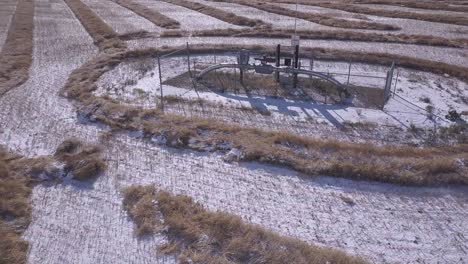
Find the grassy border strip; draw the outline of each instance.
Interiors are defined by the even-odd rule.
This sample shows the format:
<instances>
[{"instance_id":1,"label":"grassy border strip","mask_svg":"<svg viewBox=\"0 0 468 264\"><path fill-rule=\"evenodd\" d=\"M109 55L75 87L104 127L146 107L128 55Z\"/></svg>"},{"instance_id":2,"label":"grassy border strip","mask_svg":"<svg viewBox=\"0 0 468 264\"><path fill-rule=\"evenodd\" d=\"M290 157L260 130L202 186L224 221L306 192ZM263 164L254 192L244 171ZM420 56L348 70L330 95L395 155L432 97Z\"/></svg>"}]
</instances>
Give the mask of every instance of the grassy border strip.
<instances>
[{"instance_id":1,"label":"grassy border strip","mask_svg":"<svg viewBox=\"0 0 468 264\"><path fill-rule=\"evenodd\" d=\"M241 218L232 214L208 211L200 204L193 201L190 197L181 195L173 195L167 192L157 190L152 186L131 186L123 190L124 197L123 206L136 225L138 235L142 235L155 233L157 228L163 229L170 242L159 249L164 253L169 254L175 254L180 263L269 263L273 264L298 263L321 264L325 263L342 264L360 264L369 263L362 258L350 255L340 250L313 245L300 240L279 235L260 226L246 222Z\"/></svg>"},{"instance_id":2,"label":"grassy border strip","mask_svg":"<svg viewBox=\"0 0 468 264\"><path fill-rule=\"evenodd\" d=\"M6 39L0 55L0 96L25 82L29 77L29 70L32 63L34 23L34 11L35 9L33 0L19 0Z\"/></svg>"},{"instance_id":3,"label":"grassy border strip","mask_svg":"<svg viewBox=\"0 0 468 264\"><path fill-rule=\"evenodd\" d=\"M168 17L156 11L150 9L140 4L130 0L111 0L121 6L128 9L137 14L145 18L157 26L168 29L175 29L180 27L180 23L178 21Z\"/></svg>"},{"instance_id":4,"label":"grassy border strip","mask_svg":"<svg viewBox=\"0 0 468 264\"><path fill-rule=\"evenodd\" d=\"M297 17L304 20L323 25L333 27L355 29L390 30L399 30L402 28L392 25L384 24L380 23L363 21L356 21L341 19L336 18L319 14L313 14L299 11L296 13L295 11L272 4L264 2L260 2L255 0L224 0L224 2L232 3L246 6L254 8L271 13L292 17ZM217 1L215 0L209 0L212 1Z\"/></svg>"},{"instance_id":5,"label":"grassy border strip","mask_svg":"<svg viewBox=\"0 0 468 264\"><path fill-rule=\"evenodd\" d=\"M93 39L96 46L98 46L101 51L108 52L117 52L125 50L127 46L125 42L121 40L116 32L108 25L93 11L85 4L79 0L64 0L83 26Z\"/></svg>"},{"instance_id":6,"label":"grassy border strip","mask_svg":"<svg viewBox=\"0 0 468 264\"><path fill-rule=\"evenodd\" d=\"M451 24L468 26L468 17L457 16L451 15L451 16L435 14L427 14L404 11L397 11L380 9L370 8L353 4L340 3L332 2L313 2L300 0L299 3L305 5L316 6L320 7L333 9L340 10L353 13L369 15L384 17L417 20L430 22ZM278 3L284 3L295 4L295 0L279 0Z\"/></svg>"},{"instance_id":7,"label":"grassy border strip","mask_svg":"<svg viewBox=\"0 0 468 264\"><path fill-rule=\"evenodd\" d=\"M213 17L231 24L242 26L256 27L263 26L267 26L271 27L271 25L259 20L250 19L246 17L237 15L233 13L225 11L221 9L209 6L196 2L192 2L184 0L161 0L168 3L169 3L187 8L206 15Z\"/></svg>"},{"instance_id":8,"label":"grassy border strip","mask_svg":"<svg viewBox=\"0 0 468 264\"><path fill-rule=\"evenodd\" d=\"M320 39L329 40L352 41L357 41L383 43L394 43L414 45L419 45L464 48L468 46L468 39L448 39L434 36L416 35L370 33L346 31L327 31L323 30L313 31L308 31L300 30L296 32L303 39ZM270 29L272 30L243 29L213 29L215 30L187 31L166 31L159 35L159 37L186 37L192 36L201 37L222 37L275 38L290 38L294 31L290 30ZM126 40L144 38L158 37L155 35L142 33L140 34L128 34L120 37Z\"/></svg>"}]
</instances>

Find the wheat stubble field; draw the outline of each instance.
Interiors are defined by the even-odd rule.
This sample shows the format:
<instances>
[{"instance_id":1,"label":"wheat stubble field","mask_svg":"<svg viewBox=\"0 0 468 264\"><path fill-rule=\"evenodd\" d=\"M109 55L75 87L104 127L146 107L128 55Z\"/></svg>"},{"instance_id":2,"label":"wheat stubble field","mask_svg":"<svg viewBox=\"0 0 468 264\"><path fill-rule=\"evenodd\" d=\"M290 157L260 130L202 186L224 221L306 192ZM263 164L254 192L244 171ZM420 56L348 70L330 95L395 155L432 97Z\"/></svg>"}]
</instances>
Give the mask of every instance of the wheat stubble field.
<instances>
[{"instance_id":1,"label":"wheat stubble field","mask_svg":"<svg viewBox=\"0 0 468 264\"><path fill-rule=\"evenodd\" d=\"M0 0L0 264L9 263L464 263L468 262L468 1L456 0L397 1L393 0L299 1L289 0ZM291 86L292 76L283 73L278 84L273 76L247 71L241 84L238 70L218 69L200 80L189 78L216 63L233 64L240 49L250 50L251 58L274 55L277 43L282 45L284 56L292 56L289 46L295 26L300 39L300 67L333 76L352 93L345 101L336 94L337 88L318 79L300 75L298 89ZM380 99L387 72L394 61L396 66L389 99L383 106Z\"/></svg>"}]
</instances>

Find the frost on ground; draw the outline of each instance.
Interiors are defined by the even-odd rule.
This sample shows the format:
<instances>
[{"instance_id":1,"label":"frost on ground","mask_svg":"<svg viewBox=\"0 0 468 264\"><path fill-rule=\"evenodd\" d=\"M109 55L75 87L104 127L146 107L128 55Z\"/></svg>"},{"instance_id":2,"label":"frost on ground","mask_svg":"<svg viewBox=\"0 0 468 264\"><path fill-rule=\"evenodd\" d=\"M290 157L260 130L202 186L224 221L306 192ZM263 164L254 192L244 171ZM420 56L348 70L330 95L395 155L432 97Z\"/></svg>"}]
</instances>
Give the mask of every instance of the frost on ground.
<instances>
[{"instance_id":1,"label":"frost on ground","mask_svg":"<svg viewBox=\"0 0 468 264\"><path fill-rule=\"evenodd\" d=\"M161 32L161 28L155 25L151 22L144 18L137 15L131 11L123 7L112 1L108 0L83 0L83 2L89 6L95 13L115 30L119 34L124 34L143 31L154 32Z\"/></svg>"},{"instance_id":2,"label":"frost on ground","mask_svg":"<svg viewBox=\"0 0 468 264\"><path fill-rule=\"evenodd\" d=\"M454 78L402 68L397 69L398 73L398 81L395 73L394 82L398 82L392 88L396 93L389 101L383 110L358 107L350 105L325 104L324 102L314 102L300 101L243 94L235 94L231 92L207 91L206 87L196 87L202 84L190 85L188 80L186 86L174 86L165 82L187 72L187 58L182 56L163 58L161 62L161 72L163 83L163 96L176 96L191 100L201 99L226 106L218 110L215 116L232 108L248 108L270 112L273 116L266 119L294 116L293 123L299 120L306 121L311 119L326 122L332 125L338 125L344 122L358 123L371 123L402 128L413 126L431 128L435 126L449 126L453 124L444 117L452 108L459 112L468 111L468 85ZM117 100L133 105L137 105L152 109L158 105L158 98L161 92L157 64L157 60L148 58L143 60L133 59L127 63L123 63L105 74L98 82L98 89L96 95L106 95ZM363 77L351 76L349 83L355 85L366 85L379 89L383 89L387 67L370 65L355 62L351 67L351 74L370 77ZM333 75L336 79L343 83L347 82L347 75L349 68L349 63L343 62L332 62L316 60L314 64L314 70L326 73L343 75ZM216 59L211 55L192 55L191 64L203 68L216 63L236 63L235 54L217 54ZM310 65L309 60L302 60L302 65Z\"/></svg>"},{"instance_id":3,"label":"frost on ground","mask_svg":"<svg viewBox=\"0 0 468 264\"><path fill-rule=\"evenodd\" d=\"M468 230L467 188L413 188L373 183L347 181L323 177L305 180L299 175L288 170L254 164L236 164L235 157L238 153L232 153L233 163L227 163L218 154L204 155L160 147L133 136L117 135L104 144L105 154L109 164L108 172L91 185L85 184L38 186L32 193L33 220L24 237L32 243L28 263L175 263L173 258L160 256L154 248L164 242L164 237L137 240L133 232L133 224L122 209L120 189L133 184L143 185L152 184L176 194L187 194L214 211L219 210L232 213L284 235L358 254L376 262L421 262L462 263L466 261ZM62 0L35 0L34 60L28 82L0 98L0 143L26 156L45 155L52 152L63 139L74 136L88 142L97 142L106 129L102 127L78 123L76 109L71 102L58 95L69 74L97 53L92 40ZM451 78L407 71L402 73L402 82L408 82L408 89L403 90L402 95L416 99L418 91L430 86L433 105L448 106L449 101L442 98L458 89L466 92L466 84L450 83ZM401 53L464 65L467 60L454 54L465 51L404 45L399 46L366 44L349 42L350 49L366 49L374 45L379 50L391 49L395 54ZM220 113L239 119L238 123L251 125L259 120L267 126L278 127L286 120L295 125L290 130L314 133L296 117L279 117L269 123L261 114L241 118L233 113ZM213 21L197 15L196 23L184 22L187 28L200 27ZM185 39L175 40L160 40L159 45L185 45ZM420 85L413 83L411 74L426 76L429 81ZM230 42L231 38L207 38L198 40L217 43ZM322 134L340 133L327 125ZM179 9L161 3L168 14ZM254 44L265 44L264 39L244 40ZM304 42L308 45L326 45L328 42ZM180 107L178 111L191 114L188 107ZM214 27L223 28L229 26L216 22ZM424 107L426 103L417 97L419 106ZM330 42L330 45L343 45L343 42Z\"/></svg>"},{"instance_id":4,"label":"frost on ground","mask_svg":"<svg viewBox=\"0 0 468 264\"><path fill-rule=\"evenodd\" d=\"M464 224L468 211L466 205L466 188L456 189L405 188L405 187L323 178L303 180L300 176L288 170L254 164L237 165L225 163L220 156L212 155L208 156L185 152L155 148L152 144L138 141L131 145L126 145L128 149L121 149L120 143L113 144L109 148L114 160L118 160L116 176L124 185L139 184L154 184L167 191L192 197L212 210L223 210L241 216L246 220L266 226L281 234L312 242L344 249L351 253L362 255L376 262L413 262L430 259L443 262L458 262L464 258L464 252L468 251L466 236L468 229ZM124 136L117 138L116 142L133 142L132 138ZM354 205L342 200L344 196L354 201ZM139 170L131 172L137 159Z\"/></svg>"},{"instance_id":5,"label":"frost on ground","mask_svg":"<svg viewBox=\"0 0 468 264\"><path fill-rule=\"evenodd\" d=\"M168 17L173 18L179 22L181 30L187 30L189 31L197 29L205 29L207 30L214 29L243 28L239 26L233 25L212 17L203 14L184 7L168 3L163 1L141 0L136 0L136 2L156 11Z\"/></svg>"},{"instance_id":6,"label":"frost on ground","mask_svg":"<svg viewBox=\"0 0 468 264\"><path fill-rule=\"evenodd\" d=\"M332 49L355 51L361 52L380 53L395 55L405 56L433 61L437 61L450 64L462 66L466 66L466 62L468 57L468 49L440 47L414 45L391 43L370 43L354 41L318 40L301 40L301 47L327 48ZM182 37L180 38L150 39L136 40L128 41L129 48L134 49L139 49L155 47L170 46L168 47L184 46L188 41L190 45L204 44L208 45L215 44L230 44L250 46L251 45L262 45L271 46L279 44L286 46L292 45L290 39L260 38L224 37Z\"/></svg>"},{"instance_id":7,"label":"frost on ground","mask_svg":"<svg viewBox=\"0 0 468 264\"><path fill-rule=\"evenodd\" d=\"M460 33L460 31L466 30L466 27L457 25L440 23L411 19L407 19L384 17L355 13L335 9L306 5L299 5L298 9L307 13L322 13L330 14L334 17L340 18L344 18L347 20L362 20L370 22L374 22L392 25L401 27L401 30L386 33L393 34L404 34L417 35L438 36L446 38L466 38L466 34ZM294 4L277 4L280 6L294 10L296 8ZM446 15L459 15L457 12L441 11ZM382 33L382 31L365 30L368 32ZM426 10L426 12L434 14L434 10ZM374 5L380 9L384 5ZM394 6L397 9L403 8Z\"/></svg>"}]
</instances>

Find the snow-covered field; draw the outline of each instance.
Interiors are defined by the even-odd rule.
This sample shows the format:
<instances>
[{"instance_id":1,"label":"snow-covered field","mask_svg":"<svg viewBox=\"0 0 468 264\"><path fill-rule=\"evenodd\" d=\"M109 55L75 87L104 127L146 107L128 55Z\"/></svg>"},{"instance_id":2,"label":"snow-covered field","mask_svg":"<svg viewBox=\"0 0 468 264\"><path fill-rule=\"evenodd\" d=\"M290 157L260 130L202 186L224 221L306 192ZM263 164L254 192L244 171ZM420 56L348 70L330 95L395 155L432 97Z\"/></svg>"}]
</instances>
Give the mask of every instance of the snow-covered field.
<instances>
[{"instance_id":1,"label":"snow-covered field","mask_svg":"<svg viewBox=\"0 0 468 264\"><path fill-rule=\"evenodd\" d=\"M160 32L161 28L155 25L151 22L144 18L137 15L128 9L125 8L112 1L108 0L82 0L86 4L119 34L123 34L142 31L144 30L150 32Z\"/></svg>"},{"instance_id":2,"label":"snow-covered field","mask_svg":"<svg viewBox=\"0 0 468 264\"><path fill-rule=\"evenodd\" d=\"M83 184L73 182L35 186L32 196L33 220L23 237L31 243L28 263L175 263L174 258L161 255L155 248L166 240L163 236L141 239L135 238L133 224L122 208L121 188L136 184L153 184L172 193L189 195L211 210L228 212L287 236L357 254L375 263L466 263L468 248L468 187L407 187L371 182L357 182L324 176L313 178L304 176L287 169L251 163L227 163L216 153L201 153L158 146L138 137L121 132L102 144L109 168L96 182ZM208 117L243 126L290 132L305 136L390 145L397 145L420 140L406 131L411 124L431 128L435 123L427 118L426 106L433 105L436 114L443 117L450 108L468 112L468 84L452 77L398 67L399 75L396 93L382 110L231 94L217 94L207 91L197 93L190 87L163 86L164 95L176 95L191 99L202 98L214 104L204 106L179 104L167 106L168 112L186 116ZM98 51L91 38L63 0L35 0L34 41L34 59L28 81L0 98L0 143L26 156L51 154L64 139L74 137L98 144L101 135L109 131L105 127L80 123L76 116L76 104L58 95L70 73L97 55ZM150 69L144 74L136 74L142 62L137 60L123 63L101 76L95 95L108 95L129 104L152 107L160 93L157 67L154 59L148 59L142 64ZM468 49L398 44L312 40L300 42L304 47L325 47L353 51L382 52L431 60L465 67L468 63ZM159 32L159 28L145 19L110 1L83 0L119 34L143 30ZM164 2L139 0L137 2L178 20L185 30L240 28L214 18ZM183 45L188 41L192 44L287 44L290 40L280 39L200 37L138 40L128 41L131 49ZM233 4L197 0L253 19L258 18L282 28L290 28L294 23L293 19ZM187 71L185 57L170 57L162 60L163 82ZM0 5L0 44L8 29L8 17L14 13L14 1L3 1ZM348 62L315 61L314 67L320 71L347 72ZM353 64L352 74L370 73L385 76L388 67L362 64ZM366 131L343 131L338 125L346 122L374 123L378 125ZM429 22L434 31L422 29L418 32L440 36L443 28L450 32L454 26ZM418 33L413 29L427 22L412 21L399 24L408 33ZM300 29L322 29L326 27L299 20ZM267 108L271 116L243 110L241 106L249 108ZM218 54L216 62L233 62L233 54ZM212 57L195 56L197 63L212 62ZM437 126L451 125L446 119L436 118ZM365 77L350 80L358 85L366 81ZM400 23L395 19L380 18L384 22ZM354 200L354 206L344 201Z\"/></svg>"}]
</instances>

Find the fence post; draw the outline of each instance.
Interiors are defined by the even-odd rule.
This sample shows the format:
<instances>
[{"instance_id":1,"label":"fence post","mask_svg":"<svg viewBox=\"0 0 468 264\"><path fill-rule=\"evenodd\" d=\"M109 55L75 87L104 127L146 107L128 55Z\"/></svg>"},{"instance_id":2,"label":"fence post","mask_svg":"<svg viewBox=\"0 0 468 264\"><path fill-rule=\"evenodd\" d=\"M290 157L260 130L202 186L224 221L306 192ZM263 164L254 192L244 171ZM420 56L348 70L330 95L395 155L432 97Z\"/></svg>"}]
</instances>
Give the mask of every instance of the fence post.
<instances>
[{"instance_id":1,"label":"fence post","mask_svg":"<svg viewBox=\"0 0 468 264\"><path fill-rule=\"evenodd\" d=\"M158 52L157 56L158 66L159 77L160 85L160 95L161 105L161 109L164 113L164 102L163 91L162 76L161 69L160 56Z\"/></svg>"},{"instance_id":2,"label":"fence post","mask_svg":"<svg viewBox=\"0 0 468 264\"><path fill-rule=\"evenodd\" d=\"M279 44L277 45L276 54L276 61L275 66L278 67L280 66L280 59L281 49L281 45ZM276 70L275 74L275 78L277 83L280 82L280 75L278 70Z\"/></svg>"},{"instance_id":3,"label":"fence post","mask_svg":"<svg viewBox=\"0 0 468 264\"><path fill-rule=\"evenodd\" d=\"M190 54L189 45L187 41L186 43L187 59L188 70L190 77L191 79L192 77L192 75L190 63Z\"/></svg>"},{"instance_id":4,"label":"fence post","mask_svg":"<svg viewBox=\"0 0 468 264\"><path fill-rule=\"evenodd\" d=\"M399 69L397 72L397 77L396 77L394 89L392 97L394 97L396 93L396 91L399 75Z\"/></svg>"},{"instance_id":5,"label":"fence post","mask_svg":"<svg viewBox=\"0 0 468 264\"><path fill-rule=\"evenodd\" d=\"M299 65L299 45L297 45L295 46L294 57L294 69L298 69ZM293 88L297 88L298 80L298 75L299 74L295 73L293 75Z\"/></svg>"},{"instance_id":6,"label":"fence post","mask_svg":"<svg viewBox=\"0 0 468 264\"><path fill-rule=\"evenodd\" d=\"M352 64L350 60L349 64L348 75L347 82L347 86L349 86L350 79L351 67Z\"/></svg>"}]
</instances>

